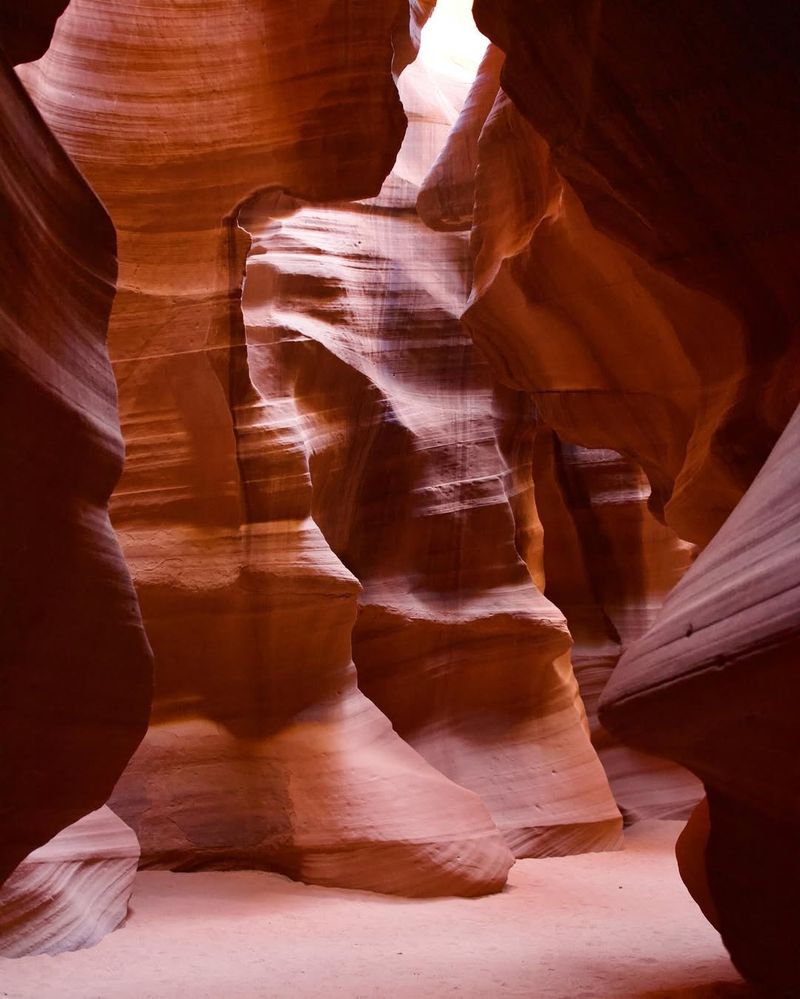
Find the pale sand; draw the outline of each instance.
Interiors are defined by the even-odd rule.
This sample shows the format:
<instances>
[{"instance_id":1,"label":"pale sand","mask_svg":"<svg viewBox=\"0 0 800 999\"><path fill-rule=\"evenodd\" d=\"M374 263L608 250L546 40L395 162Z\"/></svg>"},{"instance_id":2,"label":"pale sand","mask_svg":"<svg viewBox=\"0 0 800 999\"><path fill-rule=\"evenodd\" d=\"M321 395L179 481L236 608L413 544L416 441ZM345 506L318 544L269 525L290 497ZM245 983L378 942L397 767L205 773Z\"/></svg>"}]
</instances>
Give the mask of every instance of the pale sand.
<instances>
[{"instance_id":1,"label":"pale sand","mask_svg":"<svg viewBox=\"0 0 800 999\"><path fill-rule=\"evenodd\" d=\"M719 939L687 895L677 875L672 850L681 823L645 823L628 832L625 852L517 862L504 893L483 899L400 900L360 892L309 887L272 874L253 872L179 874L140 872L129 923L90 950L58 956L0 960L0 996L21 999L252 999L341 996L353 999L383 997L485 999L498 996L621 999L664 997L747 997Z\"/></svg>"}]
</instances>

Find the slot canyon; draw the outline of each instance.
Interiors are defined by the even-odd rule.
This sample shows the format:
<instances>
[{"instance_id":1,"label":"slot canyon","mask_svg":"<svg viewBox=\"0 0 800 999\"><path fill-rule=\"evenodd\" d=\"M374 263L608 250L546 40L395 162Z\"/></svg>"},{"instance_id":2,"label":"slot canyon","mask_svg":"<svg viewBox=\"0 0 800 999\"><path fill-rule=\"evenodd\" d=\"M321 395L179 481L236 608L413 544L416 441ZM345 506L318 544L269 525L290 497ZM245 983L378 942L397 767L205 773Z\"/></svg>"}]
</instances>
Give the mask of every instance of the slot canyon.
<instances>
[{"instance_id":1,"label":"slot canyon","mask_svg":"<svg viewBox=\"0 0 800 999\"><path fill-rule=\"evenodd\" d=\"M0 201L2 205L0 623L0 995L20 999L251 999L301 997L649 999L800 995L800 275L800 10L792 0L303 0L0 0Z\"/></svg>"}]
</instances>

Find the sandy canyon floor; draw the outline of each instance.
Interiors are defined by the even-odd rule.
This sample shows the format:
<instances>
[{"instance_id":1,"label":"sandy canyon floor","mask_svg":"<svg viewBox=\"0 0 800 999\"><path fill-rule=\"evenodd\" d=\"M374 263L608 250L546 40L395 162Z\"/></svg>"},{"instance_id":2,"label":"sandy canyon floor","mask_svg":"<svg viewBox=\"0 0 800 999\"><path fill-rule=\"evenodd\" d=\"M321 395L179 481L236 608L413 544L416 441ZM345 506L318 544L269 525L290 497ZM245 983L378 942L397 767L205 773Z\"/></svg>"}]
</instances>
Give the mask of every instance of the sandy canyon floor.
<instances>
[{"instance_id":1,"label":"sandy canyon floor","mask_svg":"<svg viewBox=\"0 0 800 999\"><path fill-rule=\"evenodd\" d=\"M625 852L517 862L504 893L483 899L402 900L358 892L311 887L263 872L177 874L147 871L139 874L131 914L125 926L91 949L63 955L0 960L0 996L27 999L255 999L337 996L364 999L383 997L486 999L497 996L605 999L654 999L658 997L743 997L751 995L734 970L715 931L705 921L679 882L672 851L681 823L651 821L629 830Z\"/></svg>"}]
</instances>

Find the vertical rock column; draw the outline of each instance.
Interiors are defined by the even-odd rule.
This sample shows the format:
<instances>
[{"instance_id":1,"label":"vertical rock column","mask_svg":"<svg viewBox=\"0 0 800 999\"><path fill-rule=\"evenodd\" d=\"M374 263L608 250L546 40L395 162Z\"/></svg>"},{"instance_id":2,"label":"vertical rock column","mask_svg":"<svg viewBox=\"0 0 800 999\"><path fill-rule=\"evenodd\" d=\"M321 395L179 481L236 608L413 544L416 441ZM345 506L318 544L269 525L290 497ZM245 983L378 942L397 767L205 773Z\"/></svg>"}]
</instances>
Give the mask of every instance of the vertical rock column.
<instances>
[{"instance_id":1,"label":"vertical rock column","mask_svg":"<svg viewBox=\"0 0 800 999\"><path fill-rule=\"evenodd\" d=\"M154 724L118 788L112 805L139 831L145 863L175 866L269 866L317 882L414 894L479 893L501 887L512 858L481 802L434 771L393 733L387 719L357 691L349 646L359 584L331 552L311 516L309 479L290 390L277 381L260 390L244 341L239 300L247 241L234 222L239 206L257 190L286 188L309 199L361 197L377 192L396 154L406 124L392 75L413 54L409 31L428 5L362 0L342 7L321 1L299 6L261 0L159 6L76 0L61 19L50 50L24 77L41 109L107 204L119 234L120 284L109 331L129 461L114 501L114 520L134 576L157 661Z\"/></svg>"},{"instance_id":2,"label":"vertical rock column","mask_svg":"<svg viewBox=\"0 0 800 999\"><path fill-rule=\"evenodd\" d=\"M104 342L116 275L114 231L107 214L39 115L5 58L0 56L0 213L3 219L0 248L3 283L0 328L0 456L3 468L0 507L0 609L0 882L23 858L81 816L102 806L146 729L151 693L151 659L131 581L108 517L108 498L121 472L122 452L114 383ZM2 38L10 53L30 58L44 51L49 33L34 21L37 32Z\"/></svg>"},{"instance_id":3,"label":"vertical rock column","mask_svg":"<svg viewBox=\"0 0 800 999\"><path fill-rule=\"evenodd\" d=\"M695 550L654 517L647 505L650 490L642 469L612 450L584 448L569 444L543 426L536 434L534 475L538 508L544 529L545 594L564 612L574 641L572 659L597 749L626 822L650 818L686 818L703 794L701 783L691 773L673 763L637 751L616 741L597 719L597 705L601 693L624 650L643 635L651 625L666 595L690 565Z\"/></svg>"},{"instance_id":4,"label":"vertical rock column","mask_svg":"<svg viewBox=\"0 0 800 999\"><path fill-rule=\"evenodd\" d=\"M557 854L613 847L620 843L620 818L583 723L583 712L569 662L570 639L563 616L537 589L542 556L530 465L533 419L527 396L500 388L458 321L467 298L470 270L466 236L432 232L420 221L415 207L420 183L459 111L445 95L467 90L417 62L401 78L401 93L411 124L395 168L377 198L350 206L316 206L266 199L250 207L241 222L253 235L243 302L248 352L254 383L271 411L286 404L274 381L281 367L290 375L301 445L308 457L313 489L312 513L334 551L362 584L352 646L361 689L388 715L398 732L443 774L480 795L517 856Z\"/></svg>"}]
</instances>

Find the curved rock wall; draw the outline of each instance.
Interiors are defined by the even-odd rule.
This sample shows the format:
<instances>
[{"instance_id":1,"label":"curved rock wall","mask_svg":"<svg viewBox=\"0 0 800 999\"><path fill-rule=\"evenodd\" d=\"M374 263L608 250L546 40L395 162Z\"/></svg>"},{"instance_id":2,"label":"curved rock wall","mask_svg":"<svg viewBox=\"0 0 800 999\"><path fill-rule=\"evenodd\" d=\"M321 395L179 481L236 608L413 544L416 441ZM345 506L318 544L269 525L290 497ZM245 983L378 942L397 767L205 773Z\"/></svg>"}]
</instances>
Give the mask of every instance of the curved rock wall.
<instances>
[{"instance_id":1,"label":"curved rock wall","mask_svg":"<svg viewBox=\"0 0 800 999\"><path fill-rule=\"evenodd\" d=\"M466 88L441 79L416 84L442 90L439 106L408 104L424 128L412 134L379 201L347 210L297 205L373 194L391 166L405 125L391 73L411 57L414 33L430 9L405 3L357 4L344 15L319 2L290 17L281 5L250 1L155 11L145 3L109 13L91 0L75 0L62 19L48 54L22 74L41 109L108 205L119 234L121 276L109 333L129 458L114 503L114 519L133 573L158 665L154 725L115 793L114 806L138 830L145 863L178 866L265 864L317 881L417 894L490 891L502 885L511 857L497 826L517 853L549 853L616 845L620 820L590 741L567 655L570 640L562 617L531 582L542 569L529 469L530 415L526 399L497 387L457 324L468 268L465 240L428 234L413 213L418 184L450 127ZM236 219L255 236L242 326L239 296L248 242ZM355 683L350 634L361 683L418 753L406 746Z\"/></svg>"},{"instance_id":2,"label":"curved rock wall","mask_svg":"<svg viewBox=\"0 0 800 999\"><path fill-rule=\"evenodd\" d=\"M633 745L684 763L702 778L708 790L708 899L701 883L704 804L696 813L682 850L684 868L707 912L713 911L736 962L749 979L796 992L797 820L796 768L786 755L796 686L794 589L790 455L796 426L792 423L748 493L744 496L800 399L797 282L791 264L800 248L796 63L800 26L794 3L778 2L764 13L746 0L641 4L632 0L570 0L566 3L475 0L476 22L505 53L495 103L477 140L473 238L475 280L466 322L505 383L531 392L544 421L573 446L613 449L642 466L651 486L650 508L682 538L709 547L685 575L646 635L624 655L606 690L601 718ZM454 199L436 189L458 173L440 169L426 198L444 206Z\"/></svg>"},{"instance_id":3,"label":"curved rock wall","mask_svg":"<svg viewBox=\"0 0 800 999\"><path fill-rule=\"evenodd\" d=\"M481 796L516 856L544 855L613 847L620 843L620 819L583 725L583 713L569 662L570 637L563 617L535 586L542 575L541 532L534 503L531 458L533 420L528 398L499 387L458 322L468 291L468 242L463 235L430 232L414 211L419 183L438 145L431 135L456 114L443 97L436 105L437 76L416 65L402 79L401 93L412 122L396 167L377 198L350 206L301 206L279 218L274 202L251 207L242 223L254 236L243 303L251 371L265 403L271 404L276 369L291 383L311 475L313 514L331 548L362 584L352 642L360 687L390 719L398 733L443 774Z\"/></svg>"},{"instance_id":4,"label":"curved rock wall","mask_svg":"<svg viewBox=\"0 0 800 999\"><path fill-rule=\"evenodd\" d=\"M590 723L593 742L608 775L617 802L627 823L648 818L686 818L703 793L701 783L687 770L619 743L597 720L597 702L623 651L648 631L665 597L691 564L695 547L679 540L672 530L660 523L647 508L649 486L642 469L612 450L582 448L565 442L543 425L536 434L534 477L538 509L544 530L544 567L547 596L564 612L573 640L572 659Z\"/></svg>"},{"instance_id":5,"label":"curved rock wall","mask_svg":"<svg viewBox=\"0 0 800 999\"><path fill-rule=\"evenodd\" d=\"M14 871L0 889L0 957L21 957L33 954L55 954L93 946L126 921L140 853L136 837L132 830L105 805L65 828L44 846L32 852Z\"/></svg>"},{"instance_id":6,"label":"curved rock wall","mask_svg":"<svg viewBox=\"0 0 800 999\"><path fill-rule=\"evenodd\" d=\"M107 214L39 115L5 58L0 55L0 135L4 152L0 164L0 268L3 274L3 306L0 316L0 454L4 472L0 503L0 558L2 562L0 640L0 883L26 856L66 826L103 804L146 728L151 694L151 659L131 581L108 517L108 498L121 472L122 456L115 388L104 342L116 275L114 231ZM0 24L4 32L11 20L19 31L2 45L18 57L41 53L52 28L47 5L30 5L31 23L2 6Z\"/></svg>"},{"instance_id":7,"label":"curved rock wall","mask_svg":"<svg viewBox=\"0 0 800 999\"><path fill-rule=\"evenodd\" d=\"M635 0L542 0L532 8L525 0L475 1L477 25L507 53L501 80L514 105L498 105L482 136L476 200L477 279L474 303L466 319L474 333L515 381L538 393L548 419L567 439L624 451L646 468L654 502L682 538L707 543L746 489L788 420L797 401L797 284L786 261L794 258L798 230L796 56L799 27L793 3L778 1L765 18L749 0L714 0L698 10L692 2L640 4ZM504 232L492 229L504 209ZM528 176L526 187L511 180Z\"/></svg>"},{"instance_id":8,"label":"curved rock wall","mask_svg":"<svg viewBox=\"0 0 800 999\"><path fill-rule=\"evenodd\" d=\"M797 822L784 803L795 772L779 762L788 751L786 658L794 654L788 465L793 427L733 517L691 569L691 543L707 544L745 491L798 402L797 284L786 262L797 255L795 19L783 2L764 20L745 1L640 5L632 0L475 3L478 22L493 39L460 116L467 80L415 70L402 85L413 128L396 159L406 122L394 85L434 4L359 0L342 11L321 0L291 11L271 0L164 6L73 0L45 57L19 71L42 114L109 208L118 236L120 270L109 335L129 461L112 509L159 663L153 726L114 794L114 806L140 833L145 863L179 867L268 865L309 880L410 894L481 893L502 887L511 857L615 846L621 824L593 748L569 659L570 643L589 700L630 644L606 694L606 718L633 744L689 765L710 788L709 884L724 936L747 975L779 979L787 954L740 919L753 870L731 878L732 862L766 830L776 860L753 889L766 924L786 898L779 871ZM104 510L121 462L114 398L102 337L114 287L113 234L102 211L6 69L2 107L12 155L3 176L9 267L31 261L11 293L2 403L33 416L2 443L15 482L2 545L14 566L9 715L4 735L25 765L4 779L18 830L8 850L9 866L102 798L141 734L147 706L147 648L130 585ZM590 726L629 817L684 810L697 788L674 768L641 780L650 763L610 743L590 710ZM43 36L0 5L11 49L25 59L41 52ZM759 784L731 735L745 705L753 731L740 745L781 778ZM73 718L62 749L37 738L65 697ZM685 578L655 620L663 596L686 570ZM55 274L56 297L34 295ZM740 566L733 590L721 577Z\"/></svg>"},{"instance_id":9,"label":"curved rock wall","mask_svg":"<svg viewBox=\"0 0 800 999\"><path fill-rule=\"evenodd\" d=\"M660 377L644 357L633 366L624 364L631 347L614 324L623 316L628 336L638 335L635 323L650 324L661 337L664 356L677 354L668 341L669 324L644 292L615 302L615 282L600 294L603 263L585 230L573 239L547 243L549 226L562 225L563 182L551 167L546 147L499 88L505 54L490 44L459 118L422 184L416 205L420 216L434 231L470 230L475 276L466 321L480 350L489 360L496 379L525 393L533 402L527 423L536 430L534 469L538 511L544 527L544 576L547 594L565 614L574 643L572 658L589 715L593 739L611 779L617 801L628 821L650 817L687 816L700 793L698 781L681 769L622 747L596 722L596 699L625 646L645 630L667 592L688 566L690 549L647 508L657 504L639 464L610 449L638 436L652 455L651 467L665 455L671 430L661 419L664 407L640 420L653 400L632 387L644 371L653 387ZM570 444L550 427L569 432L593 447ZM586 341L603 334L606 357ZM559 281L558 296L549 301L547 280Z\"/></svg>"},{"instance_id":10,"label":"curved rock wall","mask_svg":"<svg viewBox=\"0 0 800 999\"><path fill-rule=\"evenodd\" d=\"M392 75L414 51L407 3L351 4L345 14L322 1L290 12L281 4L250 0L155 10L144 2L109 12L105 4L76 0L62 18L47 56L23 74L41 109L108 205L119 235L120 280L109 333L127 447L127 469L114 499L114 518L139 594L158 665L153 727L114 795L114 807L139 831L145 863L183 867L266 864L309 880L415 894L476 893L501 888L512 857L478 797L450 783L400 740L382 714L358 691L349 647L359 583L330 550L312 516L310 480L293 389L281 371L251 369L239 302L248 239L234 222L239 208L256 190L281 189L314 200L376 193L396 154L406 124ZM412 6L412 30L428 12L422 4Z\"/></svg>"},{"instance_id":11,"label":"curved rock wall","mask_svg":"<svg viewBox=\"0 0 800 999\"><path fill-rule=\"evenodd\" d=\"M797 760L796 698L800 691L796 665L800 635L800 577L795 549L798 533L798 446L800 415L798 410L748 492L710 544L668 598L650 631L624 655L602 697L601 714L614 731L634 745L682 762L704 779L710 805L710 833L706 855L709 886L723 937L742 973L763 984L789 986L797 983L796 962L800 884L797 845L800 828L800 771Z\"/></svg>"}]
</instances>

